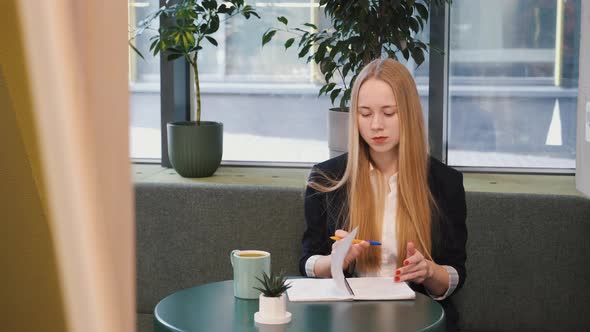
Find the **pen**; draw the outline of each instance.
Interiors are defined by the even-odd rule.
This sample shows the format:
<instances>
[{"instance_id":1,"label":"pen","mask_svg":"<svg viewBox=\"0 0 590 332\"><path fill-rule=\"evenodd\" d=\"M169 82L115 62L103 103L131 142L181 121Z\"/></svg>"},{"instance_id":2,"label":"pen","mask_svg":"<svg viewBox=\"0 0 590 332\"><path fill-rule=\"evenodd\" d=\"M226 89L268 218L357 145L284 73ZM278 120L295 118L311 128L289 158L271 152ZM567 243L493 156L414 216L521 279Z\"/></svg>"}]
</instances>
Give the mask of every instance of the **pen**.
<instances>
[{"instance_id":1,"label":"pen","mask_svg":"<svg viewBox=\"0 0 590 332\"><path fill-rule=\"evenodd\" d=\"M354 238L353 243L357 244L363 241L369 242L371 246L372 245L379 246L382 244L380 242L369 240L365 240L355 239ZM342 238L335 236L331 236L330 239L335 240L341 240Z\"/></svg>"}]
</instances>

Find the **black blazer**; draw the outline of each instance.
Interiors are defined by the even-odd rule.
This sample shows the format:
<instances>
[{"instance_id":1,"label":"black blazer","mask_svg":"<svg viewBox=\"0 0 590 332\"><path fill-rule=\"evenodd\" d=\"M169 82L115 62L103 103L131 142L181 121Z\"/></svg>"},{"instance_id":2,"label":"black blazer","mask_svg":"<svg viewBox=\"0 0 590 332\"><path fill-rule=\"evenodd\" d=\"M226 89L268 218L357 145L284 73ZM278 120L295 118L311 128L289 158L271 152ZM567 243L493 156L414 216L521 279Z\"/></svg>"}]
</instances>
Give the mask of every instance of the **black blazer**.
<instances>
[{"instance_id":1,"label":"black blazer","mask_svg":"<svg viewBox=\"0 0 590 332\"><path fill-rule=\"evenodd\" d=\"M466 276L465 266L466 256L466 251L465 247L467 238L465 193L461 173L435 159L430 156L429 161L428 184L438 208L433 210L431 231L432 235L432 257L437 264L452 266L458 272L459 282L454 294L463 286ZM299 264L301 274L305 276L305 264L308 258L314 255L327 255L331 253L331 248L333 241L328 238L334 234L335 230L342 227L347 215L346 211L348 203L345 187L330 193L321 193L308 186L305 193L304 208L306 227L303 236L303 251ZM309 179L323 184L327 184L317 169L334 179L340 179L346 170L347 154L320 163L314 166ZM456 330L457 313L450 298L440 301L445 311L448 331ZM411 283L410 286L416 291L425 293L423 286Z\"/></svg>"}]
</instances>

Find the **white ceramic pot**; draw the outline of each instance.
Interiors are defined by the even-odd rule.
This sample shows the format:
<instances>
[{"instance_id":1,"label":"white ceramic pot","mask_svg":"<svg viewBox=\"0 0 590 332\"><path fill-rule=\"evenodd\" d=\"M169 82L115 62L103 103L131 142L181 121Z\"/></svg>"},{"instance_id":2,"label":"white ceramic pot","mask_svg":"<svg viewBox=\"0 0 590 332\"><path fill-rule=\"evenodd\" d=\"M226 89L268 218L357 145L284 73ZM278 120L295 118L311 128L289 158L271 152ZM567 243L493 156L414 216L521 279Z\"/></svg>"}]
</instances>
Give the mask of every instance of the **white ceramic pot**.
<instances>
[{"instance_id":1,"label":"white ceramic pot","mask_svg":"<svg viewBox=\"0 0 590 332\"><path fill-rule=\"evenodd\" d=\"M348 112L336 111L336 109L331 109L328 113L328 141L330 156L332 158L347 152L348 140L348 130L349 114Z\"/></svg>"},{"instance_id":2,"label":"white ceramic pot","mask_svg":"<svg viewBox=\"0 0 590 332\"><path fill-rule=\"evenodd\" d=\"M283 294L279 297L267 297L260 293L259 300L259 311L255 313L254 318L256 322L263 324L283 324L287 323L291 321L291 313L286 311L287 306L286 302L286 296L287 295Z\"/></svg>"}]
</instances>

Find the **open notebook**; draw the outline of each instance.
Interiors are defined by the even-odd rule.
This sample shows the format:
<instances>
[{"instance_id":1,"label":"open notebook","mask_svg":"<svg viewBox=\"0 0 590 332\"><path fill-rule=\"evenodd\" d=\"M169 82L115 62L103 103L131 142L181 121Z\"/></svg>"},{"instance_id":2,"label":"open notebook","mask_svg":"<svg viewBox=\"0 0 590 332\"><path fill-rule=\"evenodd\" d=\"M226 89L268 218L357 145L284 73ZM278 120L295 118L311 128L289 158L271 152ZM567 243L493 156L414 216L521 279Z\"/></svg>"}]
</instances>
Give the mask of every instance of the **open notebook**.
<instances>
[{"instance_id":1,"label":"open notebook","mask_svg":"<svg viewBox=\"0 0 590 332\"><path fill-rule=\"evenodd\" d=\"M415 292L404 282L395 283L391 277L344 278L342 266L346 255L358 230L356 227L346 238L342 239L340 244L332 254L331 261L331 272L333 277L330 279L318 279L314 278L294 279L289 280L291 287L287 291L289 300L294 302L313 301L336 301L359 300L400 300L415 299Z\"/></svg>"}]
</instances>

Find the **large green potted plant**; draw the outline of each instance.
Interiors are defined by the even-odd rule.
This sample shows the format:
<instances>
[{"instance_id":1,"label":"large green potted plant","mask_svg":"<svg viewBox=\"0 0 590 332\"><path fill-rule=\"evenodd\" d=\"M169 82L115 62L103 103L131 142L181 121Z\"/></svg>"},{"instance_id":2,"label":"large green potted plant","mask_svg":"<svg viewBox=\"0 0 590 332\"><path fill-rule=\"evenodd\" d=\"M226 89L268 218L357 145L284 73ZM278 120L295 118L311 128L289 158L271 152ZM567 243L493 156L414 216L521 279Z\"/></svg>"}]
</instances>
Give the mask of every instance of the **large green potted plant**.
<instances>
[{"instance_id":1,"label":"large green potted plant","mask_svg":"<svg viewBox=\"0 0 590 332\"><path fill-rule=\"evenodd\" d=\"M207 177L213 175L219 166L222 158L223 142L223 124L219 122L201 121L201 94L198 65L199 53L203 48L205 43L217 46L217 42L212 36L223 22L240 15L248 19L252 16L261 18L252 7L245 4L243 0L231 0L220 2L213 0L168 0L166 4L140 22L132 37L133 38L149 29L155 30L152 26L159 21L165 23L157 29L157 34L151 37L151 45L149 50L155 55L166 54L168 61L183 57L190 65L194 76L196 101L193 106L193 120L167 123L168 151L170 161L175 170L183 177ZM140 53L132 44L134 50Z\"/></svg>"},{"instance_id":2,"label":"large green potted plant","mask_svg":"<svg viewBox=\"0 0 590 332\"><path fill-rule=\"evenodd\" d=\"M324 78L324 83L321 87L318 96L329 94L333 105L340 95L339 106L331 109L328 122L329 130L329 142L332 156L346 151L348 116L347 112L351 96L351 88L361 69L373 59L386 56L395 59L401 54L405 60L412 58L418 66L424 62L429 45L415 38L424 28L429 17L430 6L453 2L450 0L363 0L319 0L326 17L331 22L331 27L321 30L313 23L305 23L302 27L290 28L286 16L277 17L283 27L267 29L262 38L262 46L271 41L278 31L291 35L284 43L285 50L294 45L299 49L298 57L317 64ZM333 126L337 122L341 126Z\"/></svg>"}]
</instances>

